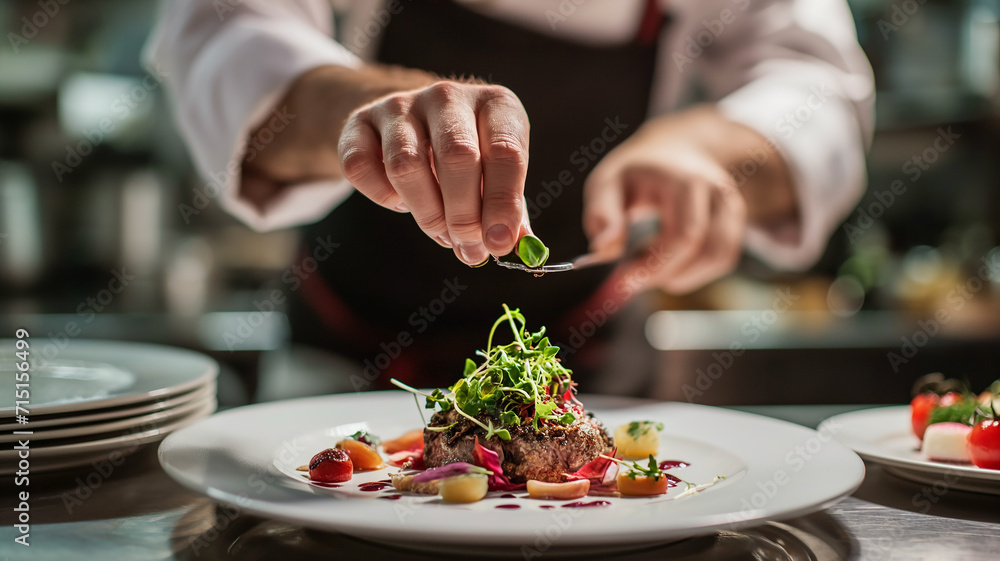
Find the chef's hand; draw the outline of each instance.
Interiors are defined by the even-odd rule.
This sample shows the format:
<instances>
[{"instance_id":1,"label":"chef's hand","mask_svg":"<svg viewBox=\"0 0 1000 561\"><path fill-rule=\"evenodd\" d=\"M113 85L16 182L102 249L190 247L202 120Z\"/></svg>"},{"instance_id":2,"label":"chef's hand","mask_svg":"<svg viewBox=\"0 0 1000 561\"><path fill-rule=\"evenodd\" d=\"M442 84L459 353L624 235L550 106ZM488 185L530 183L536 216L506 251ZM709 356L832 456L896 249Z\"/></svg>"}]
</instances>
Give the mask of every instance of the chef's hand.
<instances>
[{"instance_id":1,"label":"chef's hand","mask_svg":"<svg viewBox=\"0 0 1000 561\"><path fill-rule=\"evenodd\" d=\"M620 257L626 248L629 221L654 213L659 218L660 232L643 253L623 264L621 273L645 288L659 288L671 293L687 293L732 271L738 263L748 219L763 226L796 220L796 205L791 181L781 157L772 151L757 173L739 187L727 170L731 165L739 166L748 156L746 150L766 147L764 139L752 130L727 120L711 107L700 107L674 115L657 118L646 123L631 137L608 154L591 173L585 184L584 228L594 260L610 260Z\"/></svg>"},{"instance_id":2,"label":"chef's hand","mask_svg":"<svg viewBox=\"0 0 1000 561\"><path fill-rule=\"evenodd\" d=\"M297 80L280 104L298 117L250 162L245 162L241 194L262 208L287 184L325 177L346 177L363 195L387 209L409 213L428 236L444 247L452 248L459 259L470 266L483 265L490 256L510 254L519 238L530 232L523 194L528 161L529 121L519 99L509 90L500 86L444 80L419 71L390 67L369 66L358 69L324 67L305 74Z\"/></svg>"},{"instance_id":3,"label":"chef's hand","mask_svg":"<svg viewBox=\"0 0 1000 561\"><path fill-rule=\"evenodd\" d=\"M528 230L523 193L528 161L528 118L518 98L508 89L499 86L440 81L423 88L391 94L354 111L348 119L340 138L338 151L344 175L361 193L385 208L410 213L423 231L440 245L454 249L457 256L468 265L482 265L491 254L504 255L512 251L515 244Z\"/></svg>"}]
</instances>

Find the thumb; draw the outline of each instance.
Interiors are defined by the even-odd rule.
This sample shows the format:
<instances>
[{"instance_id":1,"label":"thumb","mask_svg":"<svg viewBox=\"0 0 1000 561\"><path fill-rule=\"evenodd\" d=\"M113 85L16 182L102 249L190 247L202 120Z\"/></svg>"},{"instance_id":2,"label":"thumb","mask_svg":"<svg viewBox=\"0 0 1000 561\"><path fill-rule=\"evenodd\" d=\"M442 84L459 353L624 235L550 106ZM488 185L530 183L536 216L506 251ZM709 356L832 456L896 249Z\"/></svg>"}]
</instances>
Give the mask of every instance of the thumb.
<instances>
[{"instance_id":1,"label":"thumb","mask_svg":"<svg viewBox=\"0 0 1000 561\"><path fill-rule=\"evenodd\" d=\"M603 174L596 170L587 180L584 187L583 229L589 241L589 250L594 257L603 261L616 259L624 252L627 240L627 216L625 206L624 182L620 174Z\"/></svg>"}]
</instances>

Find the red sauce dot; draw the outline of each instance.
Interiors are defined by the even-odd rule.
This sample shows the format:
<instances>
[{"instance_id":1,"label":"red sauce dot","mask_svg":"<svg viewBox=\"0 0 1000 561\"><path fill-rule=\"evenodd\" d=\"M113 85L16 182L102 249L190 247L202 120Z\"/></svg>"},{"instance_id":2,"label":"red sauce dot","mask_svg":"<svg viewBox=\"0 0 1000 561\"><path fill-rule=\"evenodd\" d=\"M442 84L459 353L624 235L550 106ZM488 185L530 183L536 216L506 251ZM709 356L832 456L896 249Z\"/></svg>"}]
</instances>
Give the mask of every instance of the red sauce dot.
<instances>
[{"instance_id":1,"label":"red sauce dot","mask_svg":"<svg viewBox=\"0 0 1000 561\"><path fill-rule=\"evenodd\" d=\"M501 495L500 498L509 499L513 499L517 498L517 496L512 494L503 494L505 495Z\"/></svg>"},{"instance_id":2,"label":"red sauce dot","mask_svg":"<svg viewBox=\"0 0 1000 561\"><path fill-rule=\"evenodd\" d=\"M371 492L380 491L386 488L391 487L391 485L386 483L380 482L371 482L367 483L362 483L358 485L359 489L363 492Z\"/></svg>"},{"instance_id":3,"label":"red sauce dot","mask_svg":"<svg viewBox=\"0 0 1000 561\"><path fill-rule=\"evenodd\" d=\"M503 505L498 505L494 508L501 509L517 509L522 508L518 505L514 504L501 504Z\"/></svg>"},{"instance_id":4,"label":"red sauce dot","mask_svg":"<svg viewBox=\"0 0 1000 561\"><path fill-rule=\"evenodd\" d=\"M540 508L543 509L553 509L556 507L553 505L541 505Z\"/></svg>"},{"instance_id":5,"label":"red sauce dot","mask_svg":"<svg viewBox=\"0 0 1000 561\"><path fill-rule=\"evenodd\" d=\"M403 496L401 495L398 494L394 495L390 495L380 496L379 499L394 500L398 500Z\"/></svg>"},{"instance_id":6,"label":"red sauce dot","mask_svg":"<svg viewBox=\"0 0 1000 561\"><path fill-rule=\"evenodd\" d=\"M659 469L661 470L678 469L687 467L691 465L690 463L678 460L664 460L658 464Z\"/></svg>"}]
</instances>

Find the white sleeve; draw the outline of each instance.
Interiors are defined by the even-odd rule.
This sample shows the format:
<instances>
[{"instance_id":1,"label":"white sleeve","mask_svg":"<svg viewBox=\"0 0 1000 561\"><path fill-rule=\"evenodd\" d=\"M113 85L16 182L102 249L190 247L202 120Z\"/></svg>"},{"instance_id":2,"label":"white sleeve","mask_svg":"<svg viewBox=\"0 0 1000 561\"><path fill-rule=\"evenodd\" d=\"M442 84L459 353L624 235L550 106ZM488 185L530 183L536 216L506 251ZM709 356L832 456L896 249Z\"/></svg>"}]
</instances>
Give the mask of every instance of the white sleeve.
<instances>
[{"instance_id":1,"label":"white sleeve","mask_svg":"<svg viewBox=\"0 0 1000 561\"><path fill-rule=\"evenodd\" d=\"M273 108L293 81L304 72L323 65L358 66L361 60L332 38L333 17L330 2L323 0L244 0L237 2L210 2L206 0L168 0L162 3L159 21L144 50L143 58L164 80L175 108L176 120L200 174L214 185L223 208L257 230L282 228L321 219L352 192L347 180L326 180L288 187L264 214L239 197L241 163L248 152L248 133L266 122L273 122L276 131L291 119L308 117Z\"/></svg>"},{"instance_id":2,"label":"white sleeve","mask_svg":"<svg viewBox=\"0 0 1000 561\"><path fill-rule=\"evenodd\" d=\"M801 229L791 224L771 230L750 227L745 240L747 249L771 265L783 269L804 269L820 258L834 229L851 211L864 193L866 181L865 153L874 129L874 81L870 65L857 42L853 20L845 0L689 0L681 2L679 31L670 41L667 76L678 81L696 77L726 117L752 128L767 138L788 165L796 190ZM744 170L736 170L737 181L744 172L752 173L756 154L747 154Z\"/></svg>"}]
</instances>

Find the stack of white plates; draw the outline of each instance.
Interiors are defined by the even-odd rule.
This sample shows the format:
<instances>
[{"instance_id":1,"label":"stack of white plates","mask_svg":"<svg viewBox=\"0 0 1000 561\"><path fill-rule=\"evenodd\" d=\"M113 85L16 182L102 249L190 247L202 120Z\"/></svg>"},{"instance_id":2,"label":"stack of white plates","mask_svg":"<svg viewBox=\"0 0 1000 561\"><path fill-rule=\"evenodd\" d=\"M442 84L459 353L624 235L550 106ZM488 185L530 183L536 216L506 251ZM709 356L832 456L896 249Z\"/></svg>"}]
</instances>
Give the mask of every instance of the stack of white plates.
<instances>
[{"instance_id":1,"label":"stack of white plates","mask_svg":"<svg viewBox=\"0 0 1000 561\"><path fill-rule=\"evenodd\" d=\"M18 367L22 361L14 340L0 340L0 475L17 472L20 456L29 455L31 473L82 466L107 460L117 464L119 459L147 444L159 441L171 432L209 415L216 410L216 378L219 366L211 358L194 352L157 345L116 342L72 340L60 348L47 339L28 339L29 376L26 385ZM18 411L15 401L26 395L19 390L27 390L27 400ZM28 453L16 448L26 440Z\"/></svg>"}]
</instances>

